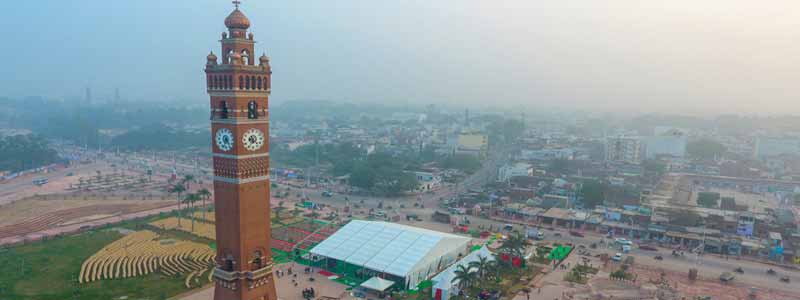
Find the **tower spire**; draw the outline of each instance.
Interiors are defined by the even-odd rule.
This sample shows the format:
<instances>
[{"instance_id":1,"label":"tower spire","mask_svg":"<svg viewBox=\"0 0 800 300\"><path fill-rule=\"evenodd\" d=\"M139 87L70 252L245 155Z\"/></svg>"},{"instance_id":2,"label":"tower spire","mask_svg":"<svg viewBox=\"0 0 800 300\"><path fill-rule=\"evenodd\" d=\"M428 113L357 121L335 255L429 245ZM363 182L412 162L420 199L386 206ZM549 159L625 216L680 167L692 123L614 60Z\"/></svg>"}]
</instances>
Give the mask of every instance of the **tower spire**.
<instances>
[{"instance_id":1,"label":"tower spire","mask_svg":"<svg viewBox=\"0 0 800 300\"><path fill-rule=\"evenodd\" d=\"M241 4L241 1L237 0L233 0L232 2L237 10L239 9L239 5Z\"/></svg>"}]
</instances>

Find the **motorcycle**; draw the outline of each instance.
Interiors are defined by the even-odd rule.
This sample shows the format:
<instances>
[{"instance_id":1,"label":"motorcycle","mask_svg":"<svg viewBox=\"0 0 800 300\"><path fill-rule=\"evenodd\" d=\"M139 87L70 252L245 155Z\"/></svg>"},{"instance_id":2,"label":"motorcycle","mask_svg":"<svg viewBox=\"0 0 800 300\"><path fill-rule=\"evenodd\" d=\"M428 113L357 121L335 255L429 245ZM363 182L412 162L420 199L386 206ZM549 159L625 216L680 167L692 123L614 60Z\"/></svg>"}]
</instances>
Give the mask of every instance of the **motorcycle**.
<instances>
[{"instance_id":1,"label":"motorcycle","mask_svg":"<svg viewBox=\"0 0 800 300\"><path fill-rule=\"evenodd\" d=\"M775 272L774 270L770 268L771 269L769 269L765 272L769 275L774 275L776 274L776 270Z\"/></svg>"},{"instance_id":2,"label":"motorcycle","mask_svg":"<svg viewBox=\"0 0 800 300\"><path fill-rule=\"evenodd\" d=\"M660 260L658 261L663 260L663 257L659 255L660 256L655 256L654 259L656 260Z\"/></svg>"}]
</instances>

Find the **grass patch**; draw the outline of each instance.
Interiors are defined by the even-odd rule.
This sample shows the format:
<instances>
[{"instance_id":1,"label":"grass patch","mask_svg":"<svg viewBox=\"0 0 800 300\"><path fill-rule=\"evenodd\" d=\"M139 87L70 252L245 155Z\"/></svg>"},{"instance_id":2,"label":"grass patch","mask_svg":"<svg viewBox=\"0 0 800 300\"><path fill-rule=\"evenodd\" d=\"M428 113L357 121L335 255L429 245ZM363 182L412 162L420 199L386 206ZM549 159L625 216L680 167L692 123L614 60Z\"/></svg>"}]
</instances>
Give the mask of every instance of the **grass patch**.
<instances>
[{"instance_id":1,"label":"grass patch","mask_svg":"<svg viewBox=\"0 0 800 300\"><path fill-rule=\"evenodd\" d=\"M165 299L186 290L182 278L166 278L159 274L116 280L106 280L85 284L78 284L77 279L80 267L84 260L109 243L121 237L120 233L108 229L44 241L10 248L0 253L0 300L24 300L113 299L126 295L131 299Z\"/></svg>"}]
</instances>

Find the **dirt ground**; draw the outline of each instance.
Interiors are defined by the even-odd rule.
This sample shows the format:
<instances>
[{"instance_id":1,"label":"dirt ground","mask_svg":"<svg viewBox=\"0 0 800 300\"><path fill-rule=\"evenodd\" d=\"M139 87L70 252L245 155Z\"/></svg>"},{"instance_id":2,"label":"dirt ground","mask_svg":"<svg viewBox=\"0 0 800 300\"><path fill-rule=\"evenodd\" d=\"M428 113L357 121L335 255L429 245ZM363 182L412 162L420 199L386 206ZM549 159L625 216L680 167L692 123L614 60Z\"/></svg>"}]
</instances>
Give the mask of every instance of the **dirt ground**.
<instances>
[{"instance_id":1,"label":"dirt ground","mask_svg":"<svg viewBox=\"0 0 800 300\"><path fill-rule=\"evenodd\" d=\"M16 224L21 221L39 216L48 213L71 208L76 208L102 204L152 204L161 203L166 204L175 203L175 201L165 200L124 200L120 197L103 199L95 198L87 198L87 200L77 199L67 196L49 195L46 200L42 200L42 197L32 197L17 201L6 205L0 206L0 226Z\"/></svg>"}]
</instances>

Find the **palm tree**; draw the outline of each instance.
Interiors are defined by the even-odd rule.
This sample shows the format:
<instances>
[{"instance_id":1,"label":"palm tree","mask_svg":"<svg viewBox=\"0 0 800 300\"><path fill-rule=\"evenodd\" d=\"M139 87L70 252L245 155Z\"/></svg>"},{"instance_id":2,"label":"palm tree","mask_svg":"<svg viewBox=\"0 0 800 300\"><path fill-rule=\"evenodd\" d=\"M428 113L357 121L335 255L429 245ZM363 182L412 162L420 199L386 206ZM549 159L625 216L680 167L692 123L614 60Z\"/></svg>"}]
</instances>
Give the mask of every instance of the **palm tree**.
<instances>
[{"instance_id":1,"label":"palm tree","mask_svg":"<svg viewBox=\"0 0 800 300\"><path fill-rule=\"evenodd\" d=\"M478 277L476 276L477 272L474 271L471 267L463 265L459 265L454 272L455 277L451 281L451 283L455 283L466 300L469 298L469 293L468 289L472 287L473 283L475 282Z\"/></svg>"},{"instance_id":2,"label":"palm tree","mask_svg":"<svg viewBox=\"0 0 800 300\"><path fill-rule=\"evenodd\" d=\"M183 185L184 184L186 189L188 190L190 188L189 183L194 180L194 175L186 174L182 180Z\"/></svg>"},{"instance_id":3,"label":"palm tree","mask_svg":"<svg viewBox=\"0 0 800 300\"><path fill-rule=\"evenodd\" d=\"M279 220L280 220L280 214L284 209L285 211L284 202L285 201L279 201L278 205L279 206L275 208L275 218Z\"/></svg>"},{"instance_id":4,"label":"palm tree","mask_svg":"<svg viewBox=\"0 0 800 300\"><path fill-rule=\"evenodd\" d=\"M168 191L171 193L175 193L177 194L178 204L178 227L182 226L181 225L181 202L182 204L181 194L187 190L183 184L176 184Z\"/></svg>"},{"instance_id":5,"label":"palm tree","mask_svg":"<svg viewBox=\"0 0 800 300\"><path fill-rule=\"evenodd\" d=\"M203 214L203 218L205 221L206 217L206 213L207 209L205 208L206 204L206 200L210 198L211 194L211 193L208 189L204 188L200 189L197 193L201 198L202 202L202 205L204 209L202 210Z\"/></svg>"},{"instance_id":6,"label":"palm tree","mask_svg":"<svg viewBox=\"0 0 800 300\"><path fill-rule=\"evenodd\" d=\"M500 247L501 252L513 257L523 257L525 249L530 243L525 237L518 233L517 234L511 235L504 241Z\"/></svg>"},{"instance_id":7,"label":"palm tree","mask_svg":"<svg viewBox=\"0 0 800 300\"><path fill-rule=\"evenodd\" d=\"M194 232L195 217L194 210L194 204L195 202L200 200L201 198L198 194L194 193L191 193L187 194L184 200L186 202L190 205L191 216L191 231Z\"/></svg>"},{"instance_id":8,"label":"palm tree","mask_svg":"<svg viewBox=\"0 0 800 300\"><path fill-rule=\"evenodd\" d=\"M469 265L471 268L475 268L479 278L485 278L486 274L489 269L489 265L491 261L488 257L484 256L478 256L478 260L470 262Z\"/></svg>"}]
</instances>

